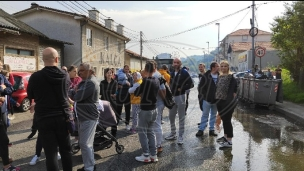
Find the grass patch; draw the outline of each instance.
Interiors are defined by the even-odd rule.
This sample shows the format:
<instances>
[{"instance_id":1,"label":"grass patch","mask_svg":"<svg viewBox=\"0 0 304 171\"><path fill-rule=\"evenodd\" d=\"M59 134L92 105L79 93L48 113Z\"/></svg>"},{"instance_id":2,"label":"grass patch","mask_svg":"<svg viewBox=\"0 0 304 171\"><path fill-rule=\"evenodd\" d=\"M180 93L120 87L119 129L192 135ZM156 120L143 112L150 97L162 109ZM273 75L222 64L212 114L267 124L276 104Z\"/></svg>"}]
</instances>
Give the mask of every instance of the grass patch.
<instances>
[{"instance_id":1,"label":"grass patch","mask_svg":"<svg viewBox=\"0 0 304 171\"><path fill-rule=\"evenodd\" d=\"M291 79L290 72L288 70L284 69L282 69L282 73L283 87L283 99L289 101L297 103L301 103L304 104L304 90L301 90L297 84Z\"/></svg>"}]
</instances>

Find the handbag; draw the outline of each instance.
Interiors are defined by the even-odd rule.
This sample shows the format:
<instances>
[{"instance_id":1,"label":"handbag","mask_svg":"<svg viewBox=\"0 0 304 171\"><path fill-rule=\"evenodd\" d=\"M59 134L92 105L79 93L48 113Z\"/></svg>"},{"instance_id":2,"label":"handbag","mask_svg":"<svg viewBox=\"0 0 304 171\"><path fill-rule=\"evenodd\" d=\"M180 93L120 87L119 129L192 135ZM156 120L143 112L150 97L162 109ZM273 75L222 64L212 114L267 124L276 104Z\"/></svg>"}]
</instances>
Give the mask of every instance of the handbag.
<instances>
[{"instance_id":1,"label":"handbag","mask_svg":"<svg viewBox=\"0 0 304 171\"><path fill-rule=\"evenodd\" d=\"M69 133L72 134L76 131L76 124L75 124L73 112L71 108L62 108L63 114L65 115L66 121L66 125ZM61 101L58 99L60 99L53 87L52 85L52 87L53 91L57 99L57 102ZM42 72L44 76L45 79L46 77L46 76L43 72L42 70Z\"/></svg>"}]
</instances>

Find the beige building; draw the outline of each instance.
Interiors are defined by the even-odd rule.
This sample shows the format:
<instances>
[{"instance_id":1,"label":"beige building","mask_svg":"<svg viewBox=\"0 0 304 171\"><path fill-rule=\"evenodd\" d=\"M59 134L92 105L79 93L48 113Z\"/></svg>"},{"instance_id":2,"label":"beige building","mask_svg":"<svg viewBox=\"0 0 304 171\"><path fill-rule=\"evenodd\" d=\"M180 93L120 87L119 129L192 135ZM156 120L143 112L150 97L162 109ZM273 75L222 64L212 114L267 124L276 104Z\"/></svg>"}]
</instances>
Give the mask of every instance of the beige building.
<instances>
[{"instance_id":1,"label":"beige building","mask_svg":"<svg viewBox=\"0 0 304 171\"><path fill-rule=\"evenodd\" d=\"M31 7L16 13L12 15L44 34L63 41L68 41L74 44L72 45L66 45L63 52L65 57L62 61L63 65L67 66L72 65L78 65L83 62L88 62L93 65L98 78L103 78L104 70L106 68L119 68L123 66L125 57L125 45L130 39L123 35L123 30L124 26L118 25L114 29L114 21L110 19L101 20L99 16L99 10L93 9L88 11L89 16L69 12L47 7L41 6L32 2Z\"/></svg>"},{"instance_id":2,"label":"beige building","mask_svg":"<svg viewBox=\"0 0 304 171\"><path fill-rule=\"evenodd\" d=\"M148 60L150 59L146 57L142 57L141 59L140 55L130 50L126 49L125 52L126 53L125 64L130 66L130 71L133 72L143 70L145 66L147 60ZM141 64L142 62L142 66L141 68Z\"/></svg>"},{"instance_id":3,"label":"beige building","mask_svg":"<svg viewBox=\"0 0 304 171\"><path fill-rule=\"evenodd\" d=\"M63 50L64 44L73 45L70 43L52 39L31 27L7 13L0 8L0 23L1 21L0 30L0 60L5 64L9 64L13 71L19 71L34 72L43 68L44 64L42 60L42 51L47 47L54 47L58 51L60 60L64 58Z\"/></svg>"},{"instance_id":4,"label":"beige building","mask_svg":"<svg viewBox=\"0 0 304 171\"><path fill-rule=\"evenodd\" d=\"M240 54L251 49L252 47L252 38L249 34L249 29L240 29L238 30L233 32L229 34L221 41L220 48L220 59L223 60L223 59L228 60L231 65L231 69L235 71L239 70L238 69L239 63L239 54ZM262 31L264 30L259 30L257 36L255 36L255 47L258 46L265 47L267 52L267 50L273 51L274 49L271 45L271 39L272 35L270 32ZM230 50L229 48L230 45Z\"/></svg>"}]
</instances>

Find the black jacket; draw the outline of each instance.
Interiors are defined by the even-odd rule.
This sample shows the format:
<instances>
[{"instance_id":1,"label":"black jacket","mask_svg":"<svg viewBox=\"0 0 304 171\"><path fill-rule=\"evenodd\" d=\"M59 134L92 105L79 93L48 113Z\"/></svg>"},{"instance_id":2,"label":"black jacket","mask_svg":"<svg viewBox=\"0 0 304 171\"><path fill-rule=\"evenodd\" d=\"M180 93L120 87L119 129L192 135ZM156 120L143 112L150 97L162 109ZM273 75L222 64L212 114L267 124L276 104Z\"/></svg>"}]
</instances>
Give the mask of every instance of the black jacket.
<instances>
[{"instance_id":1,"label":"black jacket","mask_svg":"<svg viewBox=\"0 0 304 171\"><path fill-rule=\"evenodd\" d=\"M204 100L210 103L215 103L216 101L215 97L216 89L216 84L213 80L212 75L211 77L211 72L209 69L202 77L199 84L198 88L199 90L199 94L203 99ZM220 74L218 73L217 73L218 75Z\"/></svg>"},{"instance_id":2,"label":"black jacket","mask_svg":"<svg viewBox=\"0 0 304 171\"><path fill-rule=\"evenodd\" d=\"M185 91L190 89L193 88L194 84L191 77L190 76L188 72L184 69L180 69L176 75L175 77L175 71L174 71L170 73L171 78L170 79L170 86L173 96L177 96L180 95L185 94ZM181 88L181 91L178 91L178 88Z\"/></svg>"},{"instance_id":3,"label":"black jacket","mask_svg":"<svg viewBox=\"0 0 304 171\"><path fill-rule=\"evenodd\" d=\"M72 114L68 100L68 92L67 94L68 87L68 83L67 74L62 71L62 70L55 66L47 66L43 68L43 69L32 74L29 80L27 90L28 97L31 101L33 98L36 104L35 107L35 114L38 120L44 118L57 116L65 114Z\"/></svg>"},{"instance_id":4,"label":"black jacket","mask_svg":"<svg viewBox=\"0 0 304 171\"><path fill-rule=\"evenodd\" d=\"M102 80L100 83L100 92L101 98L99 99L108 101L112 104L110 105L116 104L114 103L115 99L112 98L111 95L116 93L117 87L117 81L112 79L110 83L109 84L107 80ZM114 107L116 107L115 105Z\"/></svg>"}]
</instances>

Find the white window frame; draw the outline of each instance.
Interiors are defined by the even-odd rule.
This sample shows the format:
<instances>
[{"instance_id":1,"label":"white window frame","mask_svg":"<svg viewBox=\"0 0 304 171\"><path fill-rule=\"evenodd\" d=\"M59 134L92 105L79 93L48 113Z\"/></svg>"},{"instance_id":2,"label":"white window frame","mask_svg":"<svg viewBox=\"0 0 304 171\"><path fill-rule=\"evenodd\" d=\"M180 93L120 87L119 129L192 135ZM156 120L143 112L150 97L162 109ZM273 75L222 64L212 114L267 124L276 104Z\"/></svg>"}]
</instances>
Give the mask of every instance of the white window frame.
<instances>
[{"instance_id":1,"label":"white window frame","mask_svg":"<svg viewBox=\"0 0 304 171\"><path fill-rule=\"evenodd\" d=\"M247 41L248 39L248 35L242 35L242 41Z\"/></svg>"},{"instance_id":2,"label":"white window frame","mask_svg":"<svg viewBox=\"0 0 304 171\"><path fill-rule=\"evenodd\" d=\"M86 30L86 40L87 44L86 42L87 46L90 46L91 47L93 43L92 40L92 30L88 28Z\"/></svg>"},{"instance_id":3,"label":"white window frame","mask_svg":"<svg viewBox=\"0 0 304 171\"><path fill-rule=\"evenodd\" d=\"M105 36L104 44L105 46L105 50L107 50L108 52L109 48L109 37L107 36Z\"/></svg>"}]
</instances>

